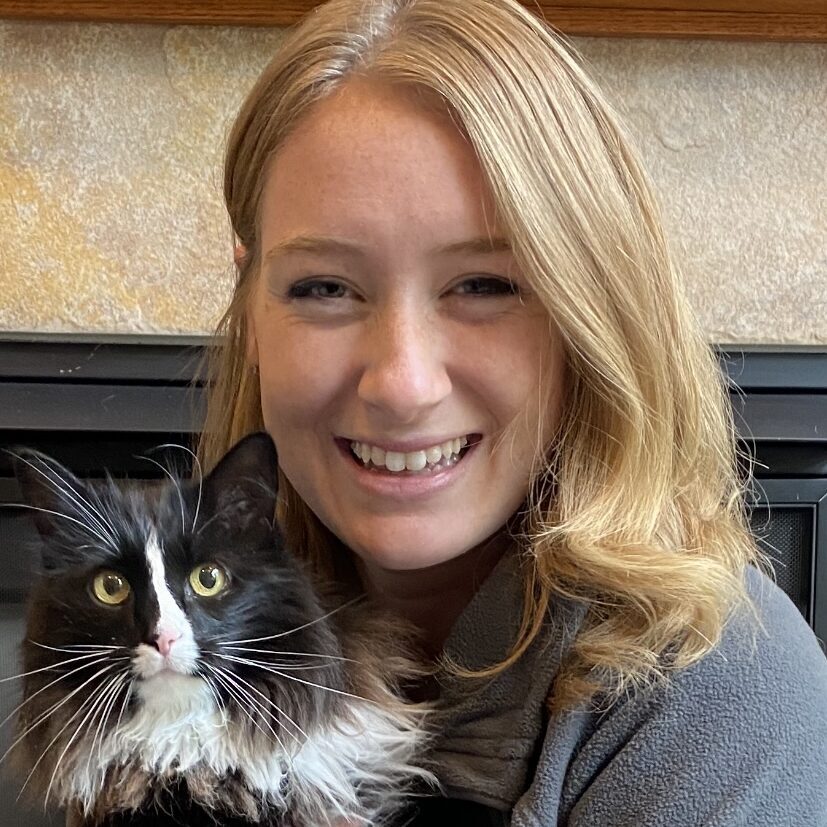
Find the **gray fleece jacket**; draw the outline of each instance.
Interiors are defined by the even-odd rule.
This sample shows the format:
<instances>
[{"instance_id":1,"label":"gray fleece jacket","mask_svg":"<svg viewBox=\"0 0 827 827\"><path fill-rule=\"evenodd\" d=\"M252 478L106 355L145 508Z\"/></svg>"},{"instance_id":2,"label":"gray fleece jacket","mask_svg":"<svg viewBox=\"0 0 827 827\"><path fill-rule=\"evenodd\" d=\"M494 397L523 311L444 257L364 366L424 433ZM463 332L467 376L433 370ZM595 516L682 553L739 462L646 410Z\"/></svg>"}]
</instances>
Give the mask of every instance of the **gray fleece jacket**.
<instances>
[{"instance_id":1,"label":"gray fleece jacket","mask_svg":"<svg viewBox=\"0 0 827 827\"><path fill-rule=\"evenodd\" d=\"M585 617L582 604L556 601L542 635L511 669L471 690L467 682L444 678L441 695L442 719L434 756L446 796L485 805L504 815L488 822L524 827L827 827L827 661L811 630L785 593L752 567L746 574L748 589L759 606L768 636L759 631L754 652L745 616L735 616L725 629L722 643L700 662L675 674L668 685L625 700L602 712L576 711L549 718L543 704L562 657ZM456 624L446 644L447 652L473 668L500 661L514 640L521 607L521 584L516 558L509 556L499 563Z\"/></svg>"}]
</instances>

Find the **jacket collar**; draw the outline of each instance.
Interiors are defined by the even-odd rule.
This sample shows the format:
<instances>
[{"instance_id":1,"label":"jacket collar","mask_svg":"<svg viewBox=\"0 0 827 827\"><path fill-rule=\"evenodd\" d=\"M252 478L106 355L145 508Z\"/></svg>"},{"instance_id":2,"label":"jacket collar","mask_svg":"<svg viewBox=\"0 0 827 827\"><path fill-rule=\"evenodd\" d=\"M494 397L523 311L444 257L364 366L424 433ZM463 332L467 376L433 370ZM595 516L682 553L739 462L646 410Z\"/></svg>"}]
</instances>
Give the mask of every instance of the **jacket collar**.
<instances>
[{"instance_id":1,"label":"jacket collar","mask_svg":"<svg viewBox=\"0 0 827 827\"><path fill-rule=\"evenodd\" d=\"M442 674L436 725L437 731L432 755L445 796L475 801L502 811L510 811L530 782L547 721L545 703L553 679L585 615L585 605L558 598L552 604L540 633L517 662L491 679L468 679ZM476 670L499 663L507 657L518 635L523 605L523 579L519 554L515 551L506 553L457 620L445 644L445 654L459 665Z\"/></svg>"}]
</instances>

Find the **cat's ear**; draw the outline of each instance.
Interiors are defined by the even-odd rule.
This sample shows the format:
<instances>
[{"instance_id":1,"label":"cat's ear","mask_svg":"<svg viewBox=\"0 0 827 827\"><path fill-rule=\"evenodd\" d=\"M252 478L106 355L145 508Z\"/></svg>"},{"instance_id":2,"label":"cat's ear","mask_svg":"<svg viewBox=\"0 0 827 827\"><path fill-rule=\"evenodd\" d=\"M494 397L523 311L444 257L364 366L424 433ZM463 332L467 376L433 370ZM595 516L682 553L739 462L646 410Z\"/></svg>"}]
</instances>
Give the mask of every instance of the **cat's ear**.
<instances>
[{"instance_id":1,"label":"cat's ear","mask_svg":"<svg viewBox=\"0 0 827 827\"><path fill-rule=\"evenodd\" d=\"M34 522L40 534L46 539L56 534L78 533L67 530L85 522L82 518L84 512L88 513L88 490L85 484L70 471L48 455L28 448L17 448L9 451L12 466L22 494L23 505L30 507Z\"/></svg>"},{"instance_id":2,"label":"cat's ear","mask_svg":"<svg viewBox=\"0 0 827 827\"><path fill-rule=\"evenodd\" d=\"M245 436L224 456L203 482L203 493L204 507L211 513L219 514L242 529L255 525L271 527L274 523L278 481L278 460L275 446L271 437L264 431Z\"/></svg>"}]
</instances>

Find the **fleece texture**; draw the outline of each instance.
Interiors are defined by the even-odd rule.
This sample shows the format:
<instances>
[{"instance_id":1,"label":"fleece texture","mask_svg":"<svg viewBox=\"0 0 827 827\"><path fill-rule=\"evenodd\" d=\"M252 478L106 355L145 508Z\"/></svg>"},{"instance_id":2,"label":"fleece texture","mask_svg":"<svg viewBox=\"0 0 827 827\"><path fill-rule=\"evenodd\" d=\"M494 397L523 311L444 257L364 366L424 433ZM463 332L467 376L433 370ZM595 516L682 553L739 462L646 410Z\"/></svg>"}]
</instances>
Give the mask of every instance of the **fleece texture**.
<instances>
[{"instance_id":1,"label":"fleece texture","mask_svg":"<svg viewBox=\"0 0 827 827\"><path fill-rule=\"evenodd\" d=\"M582 603L555 601L542 634L515 665L495 678L475 683L446 677L442 680L440 733L433 753L446 797L482 805L514 827L827 827L827 660L809 626L782 590L752 566L744 575L765 627L754 635L749 615L735 615L727 625L720 644L698 663L672 674L668 685L639 693L600 711L585 708L549 718L544 701L562 658L585 618ZM478 668L501 660L516 636L523 590L516 558L509 555L499 563L456 624L446 644L446 652L461 663Z\"/></svg>"}]
</instances>

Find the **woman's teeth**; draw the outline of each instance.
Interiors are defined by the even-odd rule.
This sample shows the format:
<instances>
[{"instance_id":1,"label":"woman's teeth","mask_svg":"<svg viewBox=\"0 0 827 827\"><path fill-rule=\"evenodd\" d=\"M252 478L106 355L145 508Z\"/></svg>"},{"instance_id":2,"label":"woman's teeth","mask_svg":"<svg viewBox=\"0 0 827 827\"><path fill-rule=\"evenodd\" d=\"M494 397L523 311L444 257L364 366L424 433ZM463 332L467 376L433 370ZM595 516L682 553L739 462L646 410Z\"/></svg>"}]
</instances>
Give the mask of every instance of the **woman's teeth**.
<instances>
[{"instance_id":1,"label":"woman's teeth","mask_svg":"<svg viewBox=\"0 0 827 827\"><path fill-rule=\"evenodd\" d=\"M463 436L417 451L407 453L384 450L366 443L350 442L350 448L354 455L367 467L383 468L387 471L394 472L410 471L415 472L453 465L458 461L460 452L468 443L467 437Z\"/></svg>"}]
</instances>

